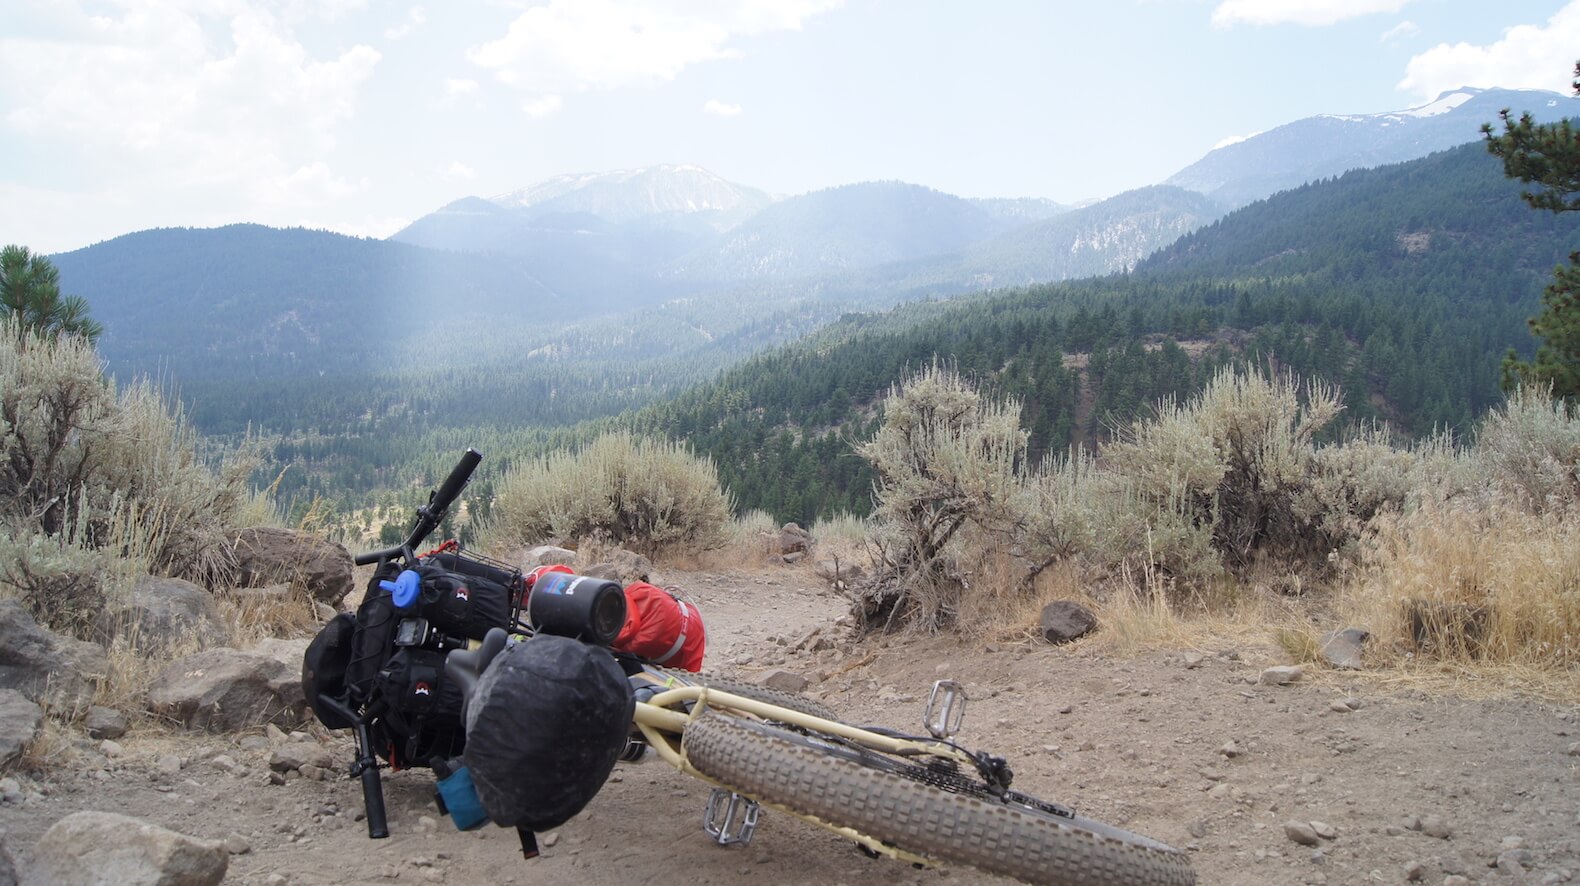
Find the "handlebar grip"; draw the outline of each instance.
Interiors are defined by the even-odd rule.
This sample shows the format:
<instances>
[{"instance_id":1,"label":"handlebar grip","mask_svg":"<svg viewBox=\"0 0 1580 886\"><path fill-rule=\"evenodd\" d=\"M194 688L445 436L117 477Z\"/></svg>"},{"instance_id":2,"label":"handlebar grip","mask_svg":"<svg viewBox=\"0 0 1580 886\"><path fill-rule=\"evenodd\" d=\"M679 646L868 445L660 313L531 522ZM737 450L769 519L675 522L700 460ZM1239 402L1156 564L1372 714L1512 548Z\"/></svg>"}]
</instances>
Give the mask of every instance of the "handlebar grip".
<instances>
[{"instance_id":1,"label":"handlebar grip","mask_svg":"<svg viewBox=\"0 0 1580 886\"><path fill-rule=\"evenodd\" d=\"M354 556L354 565L360 566L391 559L401 554L403 549L400 545L385 549L361 554Z\"/></svg>"},{"instance_id":2,"label":"handlebar grip","mask_svg":"<svg viewBox=\"0 0 1580 886\"><path fill-rule=\"evenodd\" d=\"M376 765L370 765L363 769L361 776L365 811L370 839L386 839L389 835L380 774Z\"/></svg>"},{"instance_id":3,"label":"handlebar grip","mask_svg":"<svg viewBox=\"0 0 1580 886\"><path fill-rule=\"evenodd\" d=\"M429 513L439 514L448 509L469 480L473 472L482 459L482 455L476 449L468 448L452 471L435 493L428 506Z\"/></svg>"}]
</instances>

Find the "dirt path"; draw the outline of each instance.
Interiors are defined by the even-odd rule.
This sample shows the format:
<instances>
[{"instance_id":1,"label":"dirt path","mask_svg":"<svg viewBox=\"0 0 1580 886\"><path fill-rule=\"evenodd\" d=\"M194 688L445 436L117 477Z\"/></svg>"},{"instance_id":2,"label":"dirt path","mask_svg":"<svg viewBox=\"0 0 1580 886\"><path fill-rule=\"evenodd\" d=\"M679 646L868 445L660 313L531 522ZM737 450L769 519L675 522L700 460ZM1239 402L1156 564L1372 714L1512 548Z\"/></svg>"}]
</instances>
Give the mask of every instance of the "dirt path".
<instances>
[{"instance_id":1,"label":"dirt path","mask_svg":"<svg viewBox=\"0 0 1580 886\"><path fill-rule=\"evenodd\" d=\"M850 719L918 730L926 689L942 674L964 681L971 695L961 742L1009 756L1023 790L1073 806L1083 813L1191 850L1201 882L1234 884L1403 883L1415 872L1422 883L1580 883L1580 708L1522 699L1475 701L1390 690L1378 682L1318 675L1291 686L1255 685L1260 669L1277 661L1263 648L1204 649L1199 663L1172 652L1116 660L1076 647L968 645L947 639L878 643L795 654L782 645L824 625L826 636L845 605L807 572L660 575L687 589L708 618L710 669L755 680L780 667L813 678L810 692ZM108 761L86 740L75 758L41 778L22 778L24 799L0 804L0 827L19 856L60 816L86 808L119 811L196 835L237 841L227 883L261 884L480 882L625 886L648 883L996 883L969 870L925 870L862 856L848 841L770 811L750 847L717 848L699 828L708 788L658 763L622 765L586 812L544 839L544 857L523 863L512 831L495 828L460 834L432 808L432 777L419 771L386 778L392 837L378 842L367 839L358 785L343 778L270 785L262 736L197 736L146 731L122 739L125 755ZM1330 826L1333 838L1302 846L1285 834L1288 821ZM238 773L222 771L210 761L222 753L242 764ZM350 741L336 733L322 738L348 759Z\"/></svg>"}]
</instances>

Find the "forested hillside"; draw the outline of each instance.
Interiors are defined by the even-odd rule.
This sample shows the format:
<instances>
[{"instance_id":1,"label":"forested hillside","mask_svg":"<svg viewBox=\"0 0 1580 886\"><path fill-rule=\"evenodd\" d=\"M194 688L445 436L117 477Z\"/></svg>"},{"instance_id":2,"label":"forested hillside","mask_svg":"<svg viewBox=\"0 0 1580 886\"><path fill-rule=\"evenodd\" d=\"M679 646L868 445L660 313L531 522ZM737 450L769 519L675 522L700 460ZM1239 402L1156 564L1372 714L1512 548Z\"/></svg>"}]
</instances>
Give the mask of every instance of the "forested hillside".
<instances>
[{"instance_id":1,"label":"forested hillside","mask_svg":"<svg viewBox=\"0 0 1580 886\"><path fill-rule=\"evenodd\" d=\"M1479 143L1424 159L1317 183L1245 208L1161 252L1130 275L1030 288L1017 293L955 301L908 325L905 309L887 317L850 317L811 340L756 357L711 383L643 414L642 425L691 440L715 457L741 504L802 521L837 508L866 509L866 468L848 447L870 429L877 397L907 371L938 357L953 362L986 389L1021 399L1033 456L1104 438L1114 426L1165 395L1193 392L1225 361L1243 360L1337 383L1344 389L1348 423L1384 419L1409 435L1462 428L1500 399L1498 362L1507 348L1531 349L1525 324L1552 269L1580 239L1576 221L1531 213Z\"/></svg>"}]
</instances>

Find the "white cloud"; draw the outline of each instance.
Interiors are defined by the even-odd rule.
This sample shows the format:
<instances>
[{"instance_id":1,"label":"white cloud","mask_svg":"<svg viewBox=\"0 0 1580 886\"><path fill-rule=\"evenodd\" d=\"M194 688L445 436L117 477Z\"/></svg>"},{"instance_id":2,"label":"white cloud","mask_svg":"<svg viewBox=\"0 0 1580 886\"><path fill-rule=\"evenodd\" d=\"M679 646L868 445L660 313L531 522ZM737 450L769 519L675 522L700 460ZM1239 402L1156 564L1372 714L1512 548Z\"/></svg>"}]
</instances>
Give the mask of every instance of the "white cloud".
<instances>
[{"instance_id":1,"label":"white cloud","mask_svg":"<svg viewBox=\"0 0 1580 886\"><path fill-rule=\"evenodd\" d=\"M1212 25L1225 28L1240 24L1262 25L1293 24L1308 26L1327 26L1338 22L1371 14L1396 12L1406 5L1410 0L1222 0L1212 13Z\"/></svg>"},{"instance_id":2,"label":"white cloud","mask_svg":"<svg viewBox=\"0 0 1580 886\"><path fill-rule=\"evenodd\" d=\"M725 103L717 100L708 100L703 107L704 112L708 114L728 117L737 115L741 113L742 109L741 105Z\"/></svg>"},{"instance_id":3,"label":"white cloud","mask_svg":"<svg viewBox=\"0 0 1580 886\"><path fill-rule=\"evenodd\" d=\"M557 95L547 95L527 98L522 103L521 108L529 117L540 118L549 116L557 112L561 109L563 102L561 97Z\"/></svg>"},{"instance_id":4,"label":"white cloud","mask_svg":"<svg viewBox=\"0 0 1580 886\"><path fill-rule=\"evenodd\" d=\"M358 44L318 58L296 38L289 21L310 12L249 0L207 4L150 0L121 0L113 15L63 14L64 29L52 38L18 37L0 39L0 94L6 107L3 126L42 145L60 144L121 172L115 205L177 205L195 196L240 217L337 200L365 186L335 174L329 164L339 126L355 114L362 88L381 61L378 51ZM329 4L320 15L337 14L352 4ZM102 194L84 194L89 200L110 201Z\"/></svg>"},{"instance_id":5,"label":"white cloud","mask_svg":"<svg viewBox=\"0 0 1580 886\"><path fill-rule=\"evenodd\" d=\"M475 94L479 88L479 82L469 79L447 79L445 83L446 95L455 96Z\"/></svg>"},{"instance_id":6,"label":"white cloud","mask_svg":"<svg viewBox=\"0 0 1580 886\"><path fill-rule=\"evenodd\" d=\"M422 7L416 6L409 10L406 20L385 30L384 35L387 40L398 40L410 33L413 29L426 23L426 14Z\"/></svg>"},{"instance_id":7,"label":"white cloud","mask_svg":"<svg viewBox=\"0 0 1580 886\"><path fill-rule=\"evenodd\" d=\"M1379 42L1385 44L1392 43L1401 39L1415 35L1419 32L1419 28L1413 21L1405 20L1391 28L1380 36Z\"/></svg>"},{"instance_id":8,"label":"white cloud","mask_svg":"<svg viewBox=\"0 0 1580 886\"><path fill-rule=\"evenodd\" d=\"M83 22L79 39L48 40L19 38L0 40L0 87L13 101L5 123L31 137L68 139L79 145L111 151L120 159L153 161L183 182L244 181L285 174L318 158L333 145L335 125L354 114L359 91L381 58L376 50L359 44L328 60L316 60L267 10L236 4L228 19L230 45L222 55L212 51L200 15L163 4L132 5L119 20L99 17Z\"/></svg>"},{"instance_id":9,"label":"white cloud","mask_svg":"<svg viewBox=\"0 0 1580 886\"><path fill-rule=\"evenodd\" d=\"M1430 100L1445 91L1464 86L1547 89L1562 92L1569 92L1577 47L1580 43L1580 0L1573 0L1550 18L1544 26L1524 25L1508 28L1500 40L1481 46L1466 43L1440 44L1412 58L1397 88Z\"/></svg>"},{"instance_id":10,"label":"white cloud","mask_svg":"<svg viewBox=\"0 0 1580 886\"><path fill-rule=\"evenodd\" d=\"M474 179L476 175L475 169L460 161L452 161L441 173L441 178L448 181L461 181Z\"/></svg>"},{"instance_id":11,"label":"white cloud","mask_svg":"<svg viewBox=\"0 0 1580 886\"><path fill-rule=\"evenodd\" d=\"M492 72L503 83L526 92L552 97L586 91L645 86L673 79L689 65L740 57L731 40L779 30L798 30L806 19L839 5L842 0L668 0L664 2L636 2L632 0L549 0L548 4L532 7L516 18L504 36L468 50L468 59Z\"/></svg>"}]
</instances>

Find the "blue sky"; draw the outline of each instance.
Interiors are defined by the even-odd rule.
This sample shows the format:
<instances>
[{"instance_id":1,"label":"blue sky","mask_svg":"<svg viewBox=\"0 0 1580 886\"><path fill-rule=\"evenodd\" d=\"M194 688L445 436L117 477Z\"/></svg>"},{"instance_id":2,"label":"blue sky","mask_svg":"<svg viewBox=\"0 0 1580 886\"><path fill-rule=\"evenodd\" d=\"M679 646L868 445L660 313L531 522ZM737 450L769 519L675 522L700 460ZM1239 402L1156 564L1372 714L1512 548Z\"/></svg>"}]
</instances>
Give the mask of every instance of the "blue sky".
<instances>
[{"instance_id":1,"label":"blue sky","mask_svg":"<svg viewBox=\"0 0 1580 886\"><path fill-rule=\"evenodd\" d=\"M333 0L11 0L0 36L0 241L56 253L149 227L259 222L382 237L459 196L499 194L559 174L680 163L698 164L730 180L786 196L859 181L904 180L966 197L1031 196L1073 203L1159 182L1224 141L1316 114L1372 113L1408 108L1461 85L1569 90L1570 72L1580 52L1580 0L1147 0L930 2L926 0L571 0L428 3Z\"/></svg>"}]
</instances>

